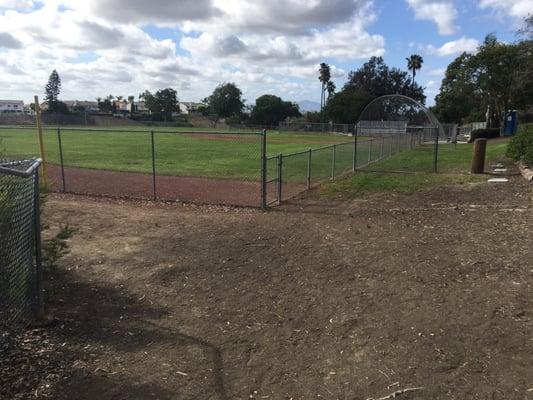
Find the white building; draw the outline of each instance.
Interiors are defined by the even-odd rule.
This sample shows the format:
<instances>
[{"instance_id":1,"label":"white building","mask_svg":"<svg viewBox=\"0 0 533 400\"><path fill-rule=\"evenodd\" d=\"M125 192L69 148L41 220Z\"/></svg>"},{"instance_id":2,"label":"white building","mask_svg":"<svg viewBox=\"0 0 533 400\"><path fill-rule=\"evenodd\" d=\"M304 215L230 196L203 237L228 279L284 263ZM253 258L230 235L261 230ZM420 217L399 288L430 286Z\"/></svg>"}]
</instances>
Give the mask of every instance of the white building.
<instances>
[{"instance_id":1,"label":"white building","mask_svg":"<svg viewBox=\"0 0 533 400\"><path fill-rule=\"evenodd\" d=\"M24 102L21 100L0 100L0 113L6 113L23 114L24 110Z\"/></svg>"},{"instance_id":2,"label":"white building","mask_svg":"<svg viewBox=\"0 0 533 400\"><path fill-rule=\"evenodd\" d=\"M198 109L202 104L203 103L185 102L180 102L179 105L179 109L182 115L183 114L194 114L199 112Z\"/></svg>"}]
</instances>

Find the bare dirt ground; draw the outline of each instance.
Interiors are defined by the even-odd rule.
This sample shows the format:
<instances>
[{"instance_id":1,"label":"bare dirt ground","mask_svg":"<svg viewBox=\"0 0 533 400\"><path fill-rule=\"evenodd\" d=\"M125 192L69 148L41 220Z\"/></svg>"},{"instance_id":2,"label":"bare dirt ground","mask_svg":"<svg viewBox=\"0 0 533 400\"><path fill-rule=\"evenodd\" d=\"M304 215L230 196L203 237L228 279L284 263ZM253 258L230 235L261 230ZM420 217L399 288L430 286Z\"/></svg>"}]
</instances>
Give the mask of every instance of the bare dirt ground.
<instances>
[{"instance_id":1,"label":"bare dirt ground","mask_svg":"<svg viewBox=\"0 0 533 400\"><path fill-rule=\"evenodd\" d=\"M516 176L510 184L437 188L411 195L373 195L348 203L329 205L299 200L273 211L137 203L50 195L46 205L45 220L53 230L66 223L80 228L71 241L71 254L62 260L60 268L49 276L48 310L57 320L53 326L27 333L32 365L47 364L47 371L30 373L20 378L18 393L24 398L105 399L377 399L407 388L424 388L397 396L406 399L533 399L533 275L531 186ZM31 351L34 336L46 338L46 349L41 355ZM8 381L3 388L18 387ZM5 399L16 397L6 391Z\"/></svg>"}]
</instances>

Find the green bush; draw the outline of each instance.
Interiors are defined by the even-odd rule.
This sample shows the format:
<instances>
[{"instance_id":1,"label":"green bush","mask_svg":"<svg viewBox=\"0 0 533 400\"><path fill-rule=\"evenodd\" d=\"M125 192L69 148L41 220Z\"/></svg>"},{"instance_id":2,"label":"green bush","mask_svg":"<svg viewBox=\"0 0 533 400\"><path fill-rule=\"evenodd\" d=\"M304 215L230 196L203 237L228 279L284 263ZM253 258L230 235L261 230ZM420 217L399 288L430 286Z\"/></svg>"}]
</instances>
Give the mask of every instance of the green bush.
<instances>
[{"instance_id":1,"label":"green bush","mask_svg":"<svg viewBox=\"0 0 533 400\"><path fill-rule=\"evenodd\" d=\"M477 139L483 138L488 139L500 137L500 129L498 128L489 128L485 129L480 129L472 131L469 142L471 143L475 141Z\"/></svg>"},{"instance_id":2,"label":"green bush","mask_svg":"<svg viewBox=\"0 0 533 400\"><path fill-rule=\"evenodd\" d=\"M512 159L518 161L522 161L529 165L533 165L533 125L527 125L522 128L517 135L513 138L509 144L507 151L507 156Z\"/></svg>"}]
</instances>

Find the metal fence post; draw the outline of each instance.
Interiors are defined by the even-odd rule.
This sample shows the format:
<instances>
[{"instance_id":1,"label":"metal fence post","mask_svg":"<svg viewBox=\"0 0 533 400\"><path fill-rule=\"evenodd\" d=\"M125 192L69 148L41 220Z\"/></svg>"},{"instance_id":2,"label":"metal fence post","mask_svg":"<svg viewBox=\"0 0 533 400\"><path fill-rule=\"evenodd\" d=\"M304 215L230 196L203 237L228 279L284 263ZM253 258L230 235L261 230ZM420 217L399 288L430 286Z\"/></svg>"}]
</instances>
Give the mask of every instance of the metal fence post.
<instances>
[{"instance_id":1,"label":"metal fence post","mask_svg":"<svg viewBox=\"0 0 533 400\"><path fill-rule=\"evenodd\" d=\"M60 163L62 182L62 190L65 194L66 190L66 183L64 167L64 161L62 143L61 133L61 129L58 127L57 131L58 143L60 159Z\"/></svg>"},{"instance_id":2,"label":"metal fence post","mask_svg":"<svg viewBox=\"0 0 533 400\"><path fill-rule=\"evenodd\" d=\"M267 144L266 139L267 131L263 129L261 136L261 208L266 210L267 206L267 168L266 147Z\"/></svg>"},{"instance_id":3,"label":"metal fence post","mask_svg":"<svg viewBox=\"0 0 533 400\"><path fill-rule=\"evenodd\" d=\"M380 160L383 159L384 155L384 136L381 136L381 140L380 153Z\"/></svg>"},{"instance_id":4,"label":"metal fence post","mask_svg":"<svg viewBox=\"0 0 533 400\"><path fill-rule=\"evenodd\" d=\"M368 165L370 165L372 160L372 147L373 137L371 137L369 143L368 160Z\"/></svg>"},{"instance_id":5,"label":"metal fence post","mask_svg":"<svg viewBox=\"0 0 533 400\"><path fill-rule=\"evenodd\" d=\"M331 174L331 178L332 180L335 179L335 175L336 157L336 145L333 145L332 148L332 159Z\"/></svg>"},{"instance_id":6,"label":"metal fence post","mask_svg":"<svg viewBox=\"0 0 533 400\"><path fill-rule=\"evenodd\" d=\"M34 171L34 224L35 256L36 267L35 276L35 283L34 290L35 290L33 302L34 306L34 317L38 320L42 320L44 316L43 281L43 274L41 242L40 202L39 168Z\"/></svg>"},{"instance_id":7,"label":"metal fence post","mask_svg":"<svg viewBox=\"0 0 533 400\"><path fill-rule=\"evenodd\" d=\"M401 132L398 136L397 152L399 153L401 150Z\"/></svg>"},{"instance_id":8,"label":"metal fence post","mask_svg":"<svg viewBox=\"0 0 533 400\"><path fill-rule=\"evenodd\" d=\"M352 171L355 172L357 168L357 151L358 131L358 125L356 124L354 128L354 138L353 145L352 164Z\"/></svg>"},{"instance_id":9,"label":"metal fence post","mask_svg":"<svg viewBox=\"0 0 533 400\"><path fill-rule=\"evenodd\" d=\"M312 155L312 149L310 148L308 152L307 174L307 189L309 190L311 187L311 173Z\"/></svg>"},{"instance_id":10,"label":"metal fence post","mask_svg":"<svg viewBox=\"0 0 533 400\"><path fill-rule=\"evenodd\" d=\"M156 168L155 149L155 145L154 132L152 129L150 133L151 135L151 142L152 162L152 173L153 193L153 200L156 201L157 199L156 178Z\"/></svg>"},{"instance_id":11,"label":"metal fence post","mask_svg":"<svg viewBox=\"0 0 533 400\"><path fill-rule=\"evenodd\" d=\"M435 140L434 159L434 172L437 173L438 171L438 165L439 147L439 141L438 128L437 128L435 136Z\"/></svg>"},{"instance_id":12,"label":"metal fence post","mask_svg":"<svg viewBox=\"0 0 533 400\"><path fill-rule=\"evenodd\" d=\"M278 180L277 195L278 199L278 203L281 204L282 198L283 172L282 173L283 163L283 155L280 153L277 157L277 164Z\"/></svg>"}]
</instances>

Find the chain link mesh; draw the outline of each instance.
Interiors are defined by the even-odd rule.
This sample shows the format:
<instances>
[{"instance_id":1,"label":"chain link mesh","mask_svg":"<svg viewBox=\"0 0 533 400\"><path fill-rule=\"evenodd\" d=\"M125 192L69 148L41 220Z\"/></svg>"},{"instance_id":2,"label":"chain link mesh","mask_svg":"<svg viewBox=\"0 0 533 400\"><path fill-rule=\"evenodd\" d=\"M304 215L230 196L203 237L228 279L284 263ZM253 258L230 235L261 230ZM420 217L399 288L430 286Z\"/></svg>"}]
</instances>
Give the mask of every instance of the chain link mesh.
<instances>
[{"instance_id":1,"label":"chain link mesh","mask_svg":"<svg viewBox=\"0 0 533 400\"><path fill-rule=\"evenodd\" d=\"M34 262L35 236L35 210L37 169L26 175L26 171L35 164L35 160L19 161L0 160L0 322L1 342L9 332L15 331L26 325L31 318L36 299L36 268Z\"/></svg>"}]
</instances>

